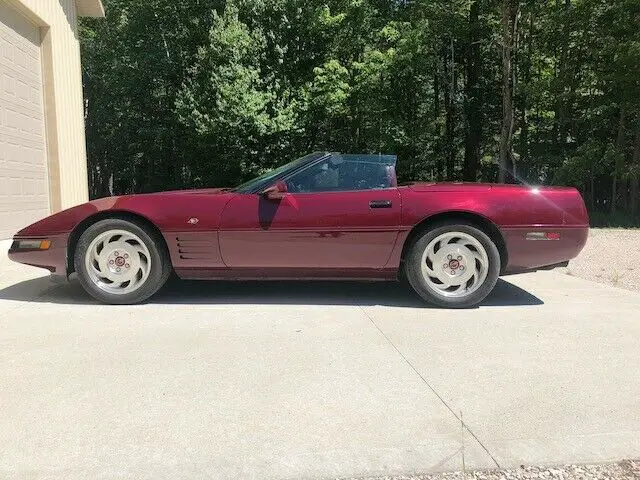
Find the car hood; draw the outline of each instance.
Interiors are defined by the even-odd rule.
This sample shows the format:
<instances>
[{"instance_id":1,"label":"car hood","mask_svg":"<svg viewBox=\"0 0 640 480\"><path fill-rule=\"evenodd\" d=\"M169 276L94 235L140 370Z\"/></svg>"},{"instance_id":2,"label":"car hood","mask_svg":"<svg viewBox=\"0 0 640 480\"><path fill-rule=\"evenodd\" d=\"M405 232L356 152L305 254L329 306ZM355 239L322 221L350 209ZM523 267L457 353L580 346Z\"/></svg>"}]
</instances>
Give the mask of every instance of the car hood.
<instances>
[{"instance_id":1,"label":"car hood","mask_svg":"<svg viewBox=\"0 0 640 480\"><path fill-rule=\"evenodd\" d=\"M56 213L30 225L17 232L15 237L40 237L68 233L88 217L97 213L111 211L135 214L153 221L160 218L164 218L173 213L187 212L195 216L204 215L202 211L213 208L210 202L197 202L193 196L213 196L220 199L219 203L224 204L227 198L233 194L229 189L221 188L209 188L207 189L181 190L142 194L105 197L87 202Z\"/></svg>"}]
</instances>

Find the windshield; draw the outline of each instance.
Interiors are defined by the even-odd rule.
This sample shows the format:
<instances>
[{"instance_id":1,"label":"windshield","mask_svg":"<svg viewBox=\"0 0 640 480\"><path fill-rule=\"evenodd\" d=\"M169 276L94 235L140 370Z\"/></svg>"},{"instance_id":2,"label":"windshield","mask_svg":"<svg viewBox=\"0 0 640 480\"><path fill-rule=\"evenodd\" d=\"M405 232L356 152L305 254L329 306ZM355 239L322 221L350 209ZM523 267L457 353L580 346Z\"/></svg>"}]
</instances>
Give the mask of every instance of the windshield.
<instances>
[{"instance_id":1,"label":"windshield","mask_svg":"<svg viewBox=\"0 0 640 480\"><path fill-rule=\"evenodd\" d=\"M240 193L253 193L269 186L275 179L289 171L293 171L307 163L311 162L327 155L327 152L316 152L300 158L276 168L268 171L259 176L248 181L236 187L233 191Z\"/></svg>"}]
</instances>

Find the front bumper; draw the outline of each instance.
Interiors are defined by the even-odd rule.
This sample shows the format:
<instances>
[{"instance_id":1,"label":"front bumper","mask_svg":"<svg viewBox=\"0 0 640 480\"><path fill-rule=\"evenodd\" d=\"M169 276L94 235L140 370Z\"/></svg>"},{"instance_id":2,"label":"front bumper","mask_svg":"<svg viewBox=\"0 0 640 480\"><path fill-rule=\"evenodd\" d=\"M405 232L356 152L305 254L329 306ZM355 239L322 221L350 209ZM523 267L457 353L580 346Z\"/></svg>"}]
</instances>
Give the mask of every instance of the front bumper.
<instances>
[{"instance_id":1,"label":"front bumper","mask_svg":"<svg viewBox=\"0 0 640 480\"><path fill-rule=\"evenodd\" d=\"M8 256L12 261L49 270L53 275L67 277L67 235L54 235L45 237L14 237L13 242L8 252ZM36 248L42 241L49 241L48 248Z\"/></svg>"}]
</instances>

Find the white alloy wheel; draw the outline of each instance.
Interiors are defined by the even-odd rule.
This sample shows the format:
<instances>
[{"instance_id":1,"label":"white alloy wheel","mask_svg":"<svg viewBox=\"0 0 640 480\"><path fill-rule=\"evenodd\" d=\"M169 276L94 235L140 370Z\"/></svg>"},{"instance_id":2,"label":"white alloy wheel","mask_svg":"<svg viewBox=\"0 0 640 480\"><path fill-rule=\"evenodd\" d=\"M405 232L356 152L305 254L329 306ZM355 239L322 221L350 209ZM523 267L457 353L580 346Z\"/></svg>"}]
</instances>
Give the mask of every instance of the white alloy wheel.
<instances>
[{"instance_id":1,"label":"white alloy wheel","mask_svg":"<svg viewBox=\"0 0 640 480\"><path fill-rule=\"evenodd\" d=\"M124 295L135 291L143 285L149 276L152 265L152 257L145 243L136 235L126 230L115 229L106 231L93 238L86 251L84 260L87 274L92 283L101 290L112 295Z\"/></svg>"},{"instance_id":2,"label":"white alloy wheel","mask_svg":"<svg viewBox=\"0 0 640 480\"><path fill-rule=\"evenodd\" d=\"M501 257L495 242L487 233L474 224L467 223L463 220L453 219L439 222L422 231L412 240L404 258L404 272L411 287L427 302L446 308L468 308L478 305L493 290L501 270Z\"/></svg>"},{"instance_id":3,"label":"white alloy wheel","mask_svg":"<svg viewBox=\"0 0 640 480\"><path fill-rule=\"evenodd\" d=\"M474 237L464 232L451 231L442 234L433 239L424 250L421 260L421 270L425 283L439 294L445 297L452 297L461 298L472 294L482 285L488 275L489 259L486 251L482 244Z\"/></svg>"}]
</instances>

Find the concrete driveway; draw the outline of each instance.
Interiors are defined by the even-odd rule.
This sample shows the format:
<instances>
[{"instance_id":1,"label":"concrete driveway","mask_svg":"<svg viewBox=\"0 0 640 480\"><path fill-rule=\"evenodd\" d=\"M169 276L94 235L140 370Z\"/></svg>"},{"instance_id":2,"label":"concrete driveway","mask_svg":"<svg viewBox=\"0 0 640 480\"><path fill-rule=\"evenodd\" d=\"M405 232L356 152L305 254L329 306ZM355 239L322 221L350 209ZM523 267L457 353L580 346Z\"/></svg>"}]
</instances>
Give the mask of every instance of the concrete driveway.
<instances>
[{"instance_id":1,"label":"concrete driveway","mask_svg":"<svg viewBox=\"0 0 640 480\"><path fill-rule=\"evenodd\" d=\"M424 307L413 295L397 285L173 282L147 305L118 307L99 305L88 298L76 283L57 286L42 277L43 271L8 262L5 241L0 260L0 479L89 479L312 478L438 471L538 463L605 461L640 456L640 295L548 271L502 279L495 292L478 310L450 311Z\"/></svg>"}]
</instances>

